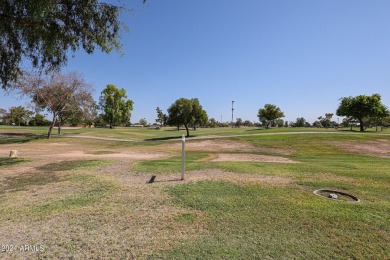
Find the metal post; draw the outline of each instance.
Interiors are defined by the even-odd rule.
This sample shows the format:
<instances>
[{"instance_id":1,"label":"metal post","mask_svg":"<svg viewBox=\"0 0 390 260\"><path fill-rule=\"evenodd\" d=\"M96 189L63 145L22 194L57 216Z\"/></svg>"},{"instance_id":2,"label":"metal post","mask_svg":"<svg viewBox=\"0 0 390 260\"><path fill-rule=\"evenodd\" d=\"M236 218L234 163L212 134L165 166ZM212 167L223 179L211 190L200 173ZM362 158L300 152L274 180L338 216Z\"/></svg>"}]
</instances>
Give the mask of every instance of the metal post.
<instances>
[{"instance_id":1,"label":"metal post","mask_svg":"<svg viewBox=\"0 0 390 260\"><path fill-rule=\"evenodd\" d=\"M232 121L231 119L232 129L233 127L233 114L234 108L233 107L234 101L232 101Z\"/></svg>"},{"instance_id":2,"label":"metal post","mask_svg":"<svg viewBox=\"0 0 390 260\"><path fill-rule=\"evenodd\" d=\"M184 176L185 164L185 135L182 135L182 167L181 180L184 180Z\"/></svg>"}]
</instances>

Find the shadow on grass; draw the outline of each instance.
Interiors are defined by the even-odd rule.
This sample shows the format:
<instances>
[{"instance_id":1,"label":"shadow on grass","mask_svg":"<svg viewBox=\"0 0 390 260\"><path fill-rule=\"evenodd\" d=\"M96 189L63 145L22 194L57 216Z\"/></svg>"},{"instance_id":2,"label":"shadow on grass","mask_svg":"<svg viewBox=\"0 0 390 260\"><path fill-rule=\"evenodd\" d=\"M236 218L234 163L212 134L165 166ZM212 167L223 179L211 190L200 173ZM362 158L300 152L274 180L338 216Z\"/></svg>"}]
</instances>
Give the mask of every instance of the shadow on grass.
<instances>
[{"instance_id":1,"label":"shadow on grass","mask_svg":"<svg viewBox=\"0 0 390 260\"><path fill-rule=\"evenodd\" d=\"M12 133L0 133L0 145L3 144L16 144L25 143L41 139L46 138L46 135L38 135L30 134Z\"/></svg>"},{"instance_id":2,"label":"shadow on grass","mask_svg":"<svg viewBox=\"0 0 390 260\"><path fill-rule=\"evenodd\" d=\"M186 129L185 128L177 130L177 128L173 129L162 129L165 131L169 132L173 132L186 131Z\"/></svg>"},{"instance_id":3,"label":"shadow on grass","mask_svg":"<svg viewBox=\"0 0 390 260\"><path fill-rule=\"evenodd\" d=\"M250 132L264 131L269 129L261 128L257 128L255 129L249 129L245 131Z\"/></svg>"},{"instance_id":4,"label":"shadow on grass","mask_svg":"<svg viewBox=\"0 0 390 260\"><path fill-rule=\"evenodd\" d=\"M7 191L14 192L24 190L28 190L29 187L36 185L43 186L48 184L60 182L68 180L70 176L65 172L72 170L97 166L101 162L98 160L75 160L71 161L65 161L54 163L50 163L40 167L37 167L38 172L25 173L22 175L5 177L3 181L0 185L0 194L4 193ZM26 161L25 159L11 158L0 158L0 166L5 165L11 165L17 163L20 161ZM56 173L58 172L64 172L62 173Z\"/></svg>"},{"instance_id":5,"label":"shadow on grass","mask_svg":"<svg viewBox=\"0 0 390 260\"><path fill-rule=\"evenodd\" d=\"M77 169L81 168L92 167L99 164L101 162L98 160L72 160L70 161L64 161L52 163L47 164L36 168L37 170L50 172L59 171L68 171Z\"/></svg>"},{"instance_id":6,"label":"shadow on grass","mask_svg":"<svg viewBox=\"0 0 390 260\"><path fill-rule=\"evenodd\" d=\"M21 163L25 162L29 161L28 160L20 158L0 158L0 167L5 167L10 166Z\"/></svg>"},{"instance_id":7,"label":"shadow on grass","mask_svg":"<svg viewBox=\"0 0 390 260\"><path fill-rule=\"evenodd\" d=\"M0 194L4 193L7 191L14 192L24 190L33 185L46 185L50 183L54 183L63 181L64 179L55 174L46 172L39 172L41 173L31 174L32 173L18 176L6 177L5 178L3 182L3 186L0 190Z\"/></svg>"},{"instance_id":8,"label":"shadow on grass","mask_svg":"<svg viewBox=\"0 0 390 260\"><path fill-rule=\"evenodd\" d=\"M178 179L171 179L167 180L155 180L152 182L147 182L147 184L158 183L173 182L184 182L184 180Z\"/></svg>"},{"instance_id":9,"label":"shadow on grass","mask_svg":"<svg viewBox=\"0 0 390 260\"><path fill-rule=\"evenodd\" d=\"M145 139L145 141L161 141L168 140L177 139L181 139L181 136L170 136L172 137L167 137L151 138Z\"/></svg>"}]
</instances>

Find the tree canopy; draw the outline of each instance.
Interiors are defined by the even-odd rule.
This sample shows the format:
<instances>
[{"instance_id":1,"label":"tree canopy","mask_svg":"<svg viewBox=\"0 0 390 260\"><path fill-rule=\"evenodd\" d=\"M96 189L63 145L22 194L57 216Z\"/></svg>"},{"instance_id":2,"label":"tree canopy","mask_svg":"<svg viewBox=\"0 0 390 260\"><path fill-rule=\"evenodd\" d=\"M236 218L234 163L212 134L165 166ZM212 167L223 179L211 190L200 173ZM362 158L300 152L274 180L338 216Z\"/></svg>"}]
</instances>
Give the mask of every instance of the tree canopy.
<instances>
[{"instance_id":1,"label":"tree canopy","mask_svg":"<svg viewBox=\"0 0 390 260\"><path fill-rule=\"evenodd\" d=\"M111 50L120 48L119 38L120 28L125 26L119 21L119 16L121 7L96 0L43 0L25 1L6 0L0 2L0 83L3 88L7 88L9 83L16 80L21 73L21 62L27 59L31 61L34 68L43 69L57 69L66 63L69 51L74 52L82 48L90 55L97 48L108 54Z\"/></svg>"},{"instance_id":2,"label":"tree canopy","mask_svg":"<svg viewBox=\"0 0 390 260\"><path fill-rule=\"evenodd\" d=\"M57 119L61 118L64 113L72 113L84 107L90 106L93 102L92 94L93 88L85 82L81 75L74 72L66 74L57 73L44 77L38 74L29 74L25 73L18 81L12 84L12 88L24 95L29 96L36 105L38 109L45 109L52 113L53 118L48 133L48 138L51 138L51 133Z\"/></svg>"},{"instance_id":3,"label":"tree canopy","mask_svg":"<svg viewBox=\"0 0 390 260\"><path fill-rule=\"evenodd\" d=\"M382 104L381 100L381 96L378 94L374 94L370 96L361 95L354 97L344 97L339 100L341 100L338 108L336 112L337 116L345 116L354 118L358 120L360 125L360 131L362 132L365 130L364 125L364 119L370 117L384 117L389 114L387 107Z\"/></svg>"},{"instance_id":4,"label":"tree canopy","mask_svg":"<svg viewBox=\"0 0 390 260\"><path fill-rule=\"evenodd\" d=\"M206 111L204 111L197 98L189 99L184 98L180 98L175 101L168 109L168 123L171 125L184 125L187 133L187 137L189 137L189 127L198 125L207 123L208 119Z\"/></svg>"},{"instance_id":5,"label":"tree canopy","mask_svg":"<svg viewBox=\"0 0 390 260\"><path fill-rule=\"evenodd\" d=\"M275 105L271 104L267 104L263 107L265 108L260 108L258 112L258 116L259 120L265 122L266 126L267 130L268 129L270 124L277 119L284 117L284 113L280 110L280 108Z\"/></svg>"},{"instance_id":6,"label":"tree canopy","mask_svg":"<svg viewBox=\"0 0 390 260\"><path fill-rule=\"evenodd\" d=\"M162 112L162 111L158 106L156 109L157 115L156 123L157 122L158 124L159 122L162 128L167 122L167 120L168 116Z\"/></svg>"},{"instance_id":7,"label":"tree canopy","mask_svg":"<svg viewBox=\"0 0 390 260\"><path fill-rule=\"evenodd\" d=\"M6 115L5 119L7 119L12 123L16 125L21 126L21 124L27 125L34 112L28 110L22 106L14 106L9 109L9 113Z\"/></svg>"},{"instance_id":8,"label":"tree canopy","mask_svg":"<svg viewBox=\"0 0 390 260\"><path fill-rule=\"evenodd\" d=\"M100 107L103 111L103 120L110 126L111 130L115 124L121 124L125 125L130 123L131 112L133 109L133 101L127 98L125 89L118 89L114 84L108 84L105 89L101 92L100 103Z\"/></svg>"}]
</instances>

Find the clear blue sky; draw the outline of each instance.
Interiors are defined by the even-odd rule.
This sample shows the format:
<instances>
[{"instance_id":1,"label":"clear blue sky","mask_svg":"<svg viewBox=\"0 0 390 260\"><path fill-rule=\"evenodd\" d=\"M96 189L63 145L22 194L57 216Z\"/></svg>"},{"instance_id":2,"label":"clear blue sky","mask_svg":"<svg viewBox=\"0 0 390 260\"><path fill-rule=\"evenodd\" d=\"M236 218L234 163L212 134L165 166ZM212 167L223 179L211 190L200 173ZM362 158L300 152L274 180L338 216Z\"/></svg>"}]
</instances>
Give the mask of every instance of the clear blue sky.
<instances>
[{"instance_id":1,"label":"clear blue sky","mask_svg":"<svg viewBox=\"0 0 390 260\"><path fill-rule=\"evenodd\" d=\"M122 19L130 29L128 33L122 34L123 56L116 53L108 55L96 52L92 56L79 51L74 58L70 58L67 67L63 70L80 72L95 88L96 100L107 83L111 83L126 90L129 98L135 102L131 122L138 122L140 118L146 118L148 122L154 123L157 105L165 111L179 97L191 98L197 97L212 119L227 121L231 119L231 100L235 101L234 117L256 121L258 109L268 103L277 104L285 113L285 120L293 121L302 116L312 122L329 111L335 113L340 97L380 93L384 104L390 107L390 0L345 0L339 1L317 0L185 0L148 0L146 5L142 5L140 0L133 0L126 5L133 10L122 15ZM0 106L5 108L15 104L15 98L1 95Z\"/></svg>"}]
</instances>

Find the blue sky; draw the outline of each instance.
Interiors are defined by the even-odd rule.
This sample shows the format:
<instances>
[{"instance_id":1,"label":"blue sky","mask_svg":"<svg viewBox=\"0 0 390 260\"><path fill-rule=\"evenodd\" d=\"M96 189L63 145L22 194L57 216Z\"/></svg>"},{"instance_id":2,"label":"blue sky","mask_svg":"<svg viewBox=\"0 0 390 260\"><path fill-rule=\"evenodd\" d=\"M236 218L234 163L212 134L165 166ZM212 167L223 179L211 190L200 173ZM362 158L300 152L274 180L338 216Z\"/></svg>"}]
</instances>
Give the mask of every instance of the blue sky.
<instances>
[{"instance_id":1,"label":"blue sky","mask_svg":"<svg viewBox=\"0 0 390 260\"><path fill-rule=\"evenodd\" d=\"M258 109L268 103L278 105L285 114L285 120L292 121L302 116L311 122L329 112L335 113L341 97L377 93L381 94L383 103L390 108L390 1L345 0L341 1L317 0L209 0L148 0L144 6L139 0L125 1L132 11L123 13L122 19L129 28L129 33L122 33L123 55L113 53L108 55L97 52L90 56L80 51L70 60L64 71L79 71L94 87L96 100L104 87L110 83L126 90L129 98L134 101L134 109L131 122L138 122L141 117L154 123L157 105L165 111L179 97L191 98L197 97L212 119L227 121L231 120L231 100L235 101L234 117L240 117L244 120L258 121L257 115ZM6 108L17 103L13 97L0 95L0 107Z\"/></svg>"}]
</instances>

